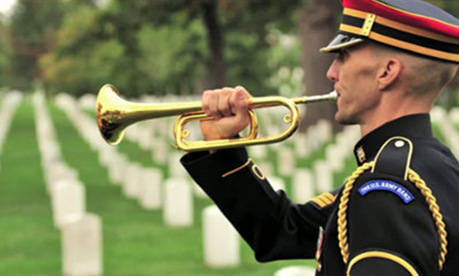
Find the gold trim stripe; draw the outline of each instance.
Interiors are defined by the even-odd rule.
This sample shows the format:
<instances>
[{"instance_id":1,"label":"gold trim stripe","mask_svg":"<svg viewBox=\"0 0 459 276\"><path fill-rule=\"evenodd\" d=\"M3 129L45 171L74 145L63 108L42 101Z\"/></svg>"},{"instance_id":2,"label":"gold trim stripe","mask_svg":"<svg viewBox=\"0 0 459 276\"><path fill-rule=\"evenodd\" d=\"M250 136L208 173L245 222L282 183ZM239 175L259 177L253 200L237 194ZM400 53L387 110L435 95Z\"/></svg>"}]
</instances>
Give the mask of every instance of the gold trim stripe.
<instances>
[{"instance_id":1,"label":"gold trim stripe","mask_svg":"<svg viewBox=\"0 0 459 276\"><path fill-rule=\"evenodd\" d=\"M372 31L370 34L369 38L374 40L398 47L404 49L410 50L421 54L448 60L455 62L459 62L459 54L453 54L421 46L392 38L392 37L385 36ZM361 28L356 27L344 24L340 24L340 30L351 33L359 35L361 31Z\"/></svg>"},{"instance_id":2,"label":"gold trim stripe","mask_svg":"<svg viewBox=\"0 0 459 276\"><path fill-rule=\"evenodd\" d=\"M354 265L360 261L369 258L377 258L386 259L394 262L400 265L404 268L413 276L419 276L418 272L415 269L412 265L402 258L392 254L386 252L376 251L368 251L370 252L365 252L354 257L349 264L347 271L347 276L351 276L351 271Z\"/></svg>"},{"instance_id":3,"label":"gold trim stripe","mask_svg":"<svg viewBox=\"0 0 459 276\"><path fill-rule=\"evenodd\" d=\"M361 31L361 28L345 24L342 23L340 26L340 30L343 31L355 34L360 35Z\"/></svg>"},{"instance_id":4,"label":"gold trim stripe","mask_svg":"<svg viewBox=\"0 0 459 276\"><path fill-rule=\"evenodd\" d=\"M249 157L248 161L239 167L232 170L222 175L222 178L224 178L241 170L249 165L252 161L251 157L250 159Z\"/></svg>"},{"instance_id":5,"label":"gold trim stripe","mask_svg":"<svg viewBox=\"0 0 459 276\"><path fill-rule=\"evenodd\" d=\"M336 198L337 197L328 192L326 192L312 199L311 200L322 208L323 208L330 205L335 202Z\"/></svg>"},{"instance_id":6,"label":"gold trim stripe","mask_svg":"<svg viewBox=\"0 0 459 276\"><path fill-rule=\"evenodd\" d=\"M330 204L328 204L325 202L321 200L323 199L319 198L314 198L310 201L312 201L318 205L322 208L323 208L329 205Z\"/></svg>"},{"instance_id":7,"label":"gold trim stripe","mask_svg":"<svg viewBox=\"0 0 459 276\"><path fill-rule=\"evenodd\" d=\"M453 54L425 47L399 40L373 32L370 34L370 38L374 40L388 44L415 52L433 57L441 58L447 60L455 62L459 62L459 54Z\"/></svg>"},{"instance_id":8,"label":"gold trim stripe","mask_svg":"<svg viewBox=\"0 0 459 276\"><path fill-rule=\"evenodd\" d=\"M322 196L326 197L329 201L331 201L332 204L336 199L336 196L335 196L328 192L324 193Z\"/></svg>"},{"instance_id":9,"label":"gold trim stripe","mask_svg":"<svg viewBox=\"0 0 459 276\"><path fill-rule=\"evenodd\" d=\"M380 16L376 16L375 22L379 24L399 30L404 32L413 34L419 36L428 38L443 42L455 44L459 45L459 39L456 39L433 32L425 30L415 27L394 21ZM343 14L362 19L366 19L370 13L365 12L348 8L345 8Z\"/></svg>"}]
</instances>

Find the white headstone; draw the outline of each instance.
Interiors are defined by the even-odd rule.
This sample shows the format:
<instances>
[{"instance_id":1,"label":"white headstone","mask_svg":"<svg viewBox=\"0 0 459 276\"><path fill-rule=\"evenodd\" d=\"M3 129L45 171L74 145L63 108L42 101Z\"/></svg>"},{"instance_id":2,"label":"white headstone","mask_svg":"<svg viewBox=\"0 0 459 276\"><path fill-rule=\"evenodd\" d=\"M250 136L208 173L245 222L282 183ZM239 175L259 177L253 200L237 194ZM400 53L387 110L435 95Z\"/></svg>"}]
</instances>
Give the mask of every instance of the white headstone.
<instances>
[{"instance_id":1,"label":"white headstone","mask_svg":"<svg viewBox=\"0 0 459 276\"><path fill-rule=\"evenodd\" d=\"M267 162L260 162L262 163L258 163L258 165L257 165L260 171L262 171L264 174L269 176L274 175L274 171L273 166L271 163Z\"/></svg>"},{"instance_id":2,"label":"white headstone","mask_svg":"<svg viewBox=\"0 0 459 276\"><path fill-rule=\"evenodd\" d=\"M124 155L118 154L114 156L112 161L108 166L109 179L112 183L117 184L122 184L124 180L125 176L127 172L127 167L128 161L127 159Z\"/></svg>"},{"instance_id":3,"label":"white headstone","mask_svg":"<svg viewBox=\"0 0 459 276\"><path fill-rule=\"evenodd\" d=\"M134 143L138 143L139 137L139 125L137 124L131 124L126 130L125 135L126 139L133 142Z\"/></svg>"},{"instance_id":4,"label":"white headstone","mask_svg":"<svg viewBox=\"0 0 459 276\"><path fill-rule=\"evenodd\" d=\"M269 178L269 182L271 186L272 186L275 191L281 190L285 191L285 184L283 179L279 177L271 176Z\"/></svg>"},{"instance_id":5,"label":"white headstone","mask_svg":"<svg viewBox=\"0 0 459 276\"><path fill-rule=\"evenodd\" d=\"M322 143L319 130L317 125L312 125L307 129L306 136L307 134L307 138L306 140L308 143L307 147L312 151L317 150L322 144Z\"/></svg>"},{"instance_id":6,"label":"white headstone","mask_svg":"<svg viewBox=\"0 0 459 276\"><path fill-rule=\"evenodd\" d=\"M165 164L167 161L169 157L169 151L170 145L167 143L165 138L161 139L155 139L154 143L152 143L152 159L155 163L160 164Z\"/></svg>"},{"instance_id":7,"label":"white headstone","mask_svg":"<svg viewBox=\"0 0 459 276\"><path fill-rule=\"evenodd\" d=\"M260 146L253 146L248 148L249 150L250 156L259 160L264 159L267 157L267 151L268 151L266 146L262 145Z\"/></svg>"},{"instance_id":8,"label":"white headstone","mask_svg":"<svg viewBox=\"0 0 459 276\"><path fill-rule=\"evenodd\" d=\"M145 122L141 122L141 127L139 131L139 136L138 141L139 139L139 144L140 148L144 150L148 150L151 149L152 141L152 132L150 126Z\"/></svg>"},{"instance_id":9,"label":"white headstone","mask_svg":"<svg viewBox=\"0 0 459 276\"><path fill-rule=\"evenodd\" d=\"M69 167L67 164L60 160L57 161L46 163L45 168L45 173L47 188L48 193L52 195L52 191L53 191L56 184L63 180L74 179L78 179L78 172L74 169Z\"/></svg>"},{"instance_id":10,"label":"white headstone","mask_svg":"<svg viewBox=\"0 0 459 276\"><path fill-rule=\"evenodd\" d=\"M333 174L329 164L326 161L320 160L314 164L314 167L316 183L317 188L320 193L331 191L333 188Z\"/></svg>"},{"instance_id":11,"label":"white headstone","mask_svg":"<svg viewBox=\"0 0 459 276\"><path fill-rule=\"evenodd\" d=\"M86 110L91 110L92 112L96 106L97 99L95 94L85 94L79 98L78 103L79 107Z\"/></svg>"},{"instance_id":12,"label":"white headstone","mask_svg":"<svg viewBox=\"0 0 459 276\"><path fill-rule=\"evenodd\" d=\"M303 158L307 157L310 153L311 152L307 139L308 138L306 134L304 133L299 133L293 138L294 144L295 152L298 156Z\"/></svg>"},{"instance_id":13,"label":"white headstone","mask_svg":"<svg viewBox=\"0 0 459 276\"><path fill-rule=\"evenodd\" d=\"M119 155L114 147L103 147L99 152L99 163L105 167L109 167L117 157Z\"/></svg>"},{"instance_id":14,"label":"white headstone","mask_svg":"<svg viewBox=\"0 0 459 276\"><path fill-rule=\"evenodd\" d=\"M141 174L143 169L140 164L136 163L128 163L126 169L125 177L123 181L123 193L126 197L131 198L137 198L139 195L139 189L141 178Z\"/></svg>"},{"instance_id":15,"label":"white headstone","mask_svg":"<svg viewBox=\"0 0 459 276\"><path fill-rule=\"evenodd\" d=\"M208 197L204 190L198 185L192 181L193 183L193 191L194 195L200 198L206 198Z\"/></svg>"},{"instance_id":16,"label":"white headstone","mask_svg":"<svg viewBox=\"0 0 459 276\"><path fill-rule=\"evenodd\" d=\"M316 275L316 271L313 268L305 266L290 266L281 269L275 272L274 276L312 276Z\"/></svg>"},{"instance_id":17,"label":"white headstone","mask_svg":"<svg viewBox=\"0 0 459 276\"><path fill-rule=\"evenodd\" d=\"M459 126L459 109L458 107L454 107L450 110L449 115L449 116L452 122L457 126Z\"/></svg>"},{"instance_id":18,"label":"white headstone","mask_svg":"<svg viewBox=\"0 0 459 276\"><path fill-rule=\"evenodd\" d=\"M53 213L54 225L59 228L60 228L67 223L75 221L81 218L85 214L86 210L85 191L85 187L75 179L69 178L71 179L63 179L56 183L53 188L51 200L52 200Z\"/></svg>"},{"instance_id":19,"label":"white headstone","mask_svg":"<svg viewBox=\"0 0 459 276\"><path fill-rule=\"evenodd\" d=\"M64 276L97 276L103 274L102 238L102 225L99 217L93 214L86 214L85 216L80 218L79 220L65 225L62 230L62 243L63 271Z\"/></svg>"},{"instance_id":20,"label":"white headstone","mask_svg":"<svg viewBox=\"0 0 459 276\"><path fill-rule=\"evenodd\" d=\"M162 204L162 174L160 170L152 168L145 168L141 177L139 196L140 205L144 208L148 210L153 210L160 209Z\"/></svg>"},{"instance_id":21,"label":"white headstone","mask_svg":"<svg viewBox=\"0 0 459 276\"><path fill-rule=\"evenodd\" d=\"M180 160L183 155L182 153L175 152L169 155L169 174L171 178L184 178L188 176L187 172L186 171L182 165L181 166Z\"/></svg>"},{"instance_id":22,"label":"white headstone","mask_svg":"<svg viewBox=\"0 0 459 276\"><path fill-rule=\"evenodd\" d=\"M240 264L240 247L239 236L234 228L224 216L218 208L217 206L208 206L203 211L203 234L204 260L206 265L213 267L236 266Z\"/></svg>"},{"instance_id":23,"label":"white headstone","mask_svg":"<svg viewBox=\"0 0 459 276\"><path fill-rule=\"evenodd\" d=\"M306 169L298 169L293 175L292 182L293 198L295 202L300 203L304 203L314 197L315 193L315 187L314 182L313 175L311 171Z\"/></svg>"},{"instance_id":24,"label":"white headstone","mask_svg":"<svg viewBox=\"0 0 459 276\"><path fill-rule=\"evenodd\" d=\"M317 122L317 126L322 144L329 141L333 136L333 132L331 122L327 120L322 119Z\"/></svg>"},{"instance_id":25,"label":"white headstone","mask_svg":"<svg viewBox=\"0 0 459 276\"><path fill-rule=\"evenodd\" d=\"M333 145L329 145L326 149L326 159L328 162L330 166L332 171L339 171L343 170L345 161L345 154L343 151L348 149L344 149L335 144L331 144Z\"/></svg>"},{"instance_id":26,"label":"white headstone","mask_svg":"<svg viewBox=\"0 0 459 276\"><path fill-rule=\"evenodd\" d=\"M193 199L192 188L188 180L184 178L173 178L165 180L165 186L163 212L165 223L169 226L181 227L190 226L193 224Z\"/></svg>"},{"instance_id":27,"label":"white headstone","mask_svg":"<svg viewBox=\"0 0 459 276\"><path fill-rule=\"evenodd\" d=\"M289 176L294 172L296 163L295 154L295 152L291 149L287 147L281 147L281 145L278 149L277 160L278 169L280 174L284 176Z\"/></svg>"}]
</instances>

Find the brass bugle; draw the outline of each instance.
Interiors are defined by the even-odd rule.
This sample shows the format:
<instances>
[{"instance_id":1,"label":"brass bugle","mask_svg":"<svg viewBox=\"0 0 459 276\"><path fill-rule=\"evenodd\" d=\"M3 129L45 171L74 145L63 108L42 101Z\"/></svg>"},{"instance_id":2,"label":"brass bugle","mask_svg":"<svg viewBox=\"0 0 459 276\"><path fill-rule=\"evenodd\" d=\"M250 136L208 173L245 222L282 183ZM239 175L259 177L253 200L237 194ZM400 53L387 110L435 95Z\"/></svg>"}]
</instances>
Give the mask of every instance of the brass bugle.
<instances>
[{"instance_id":1,"label":"brass bugle","mask_svg":"<svg viewBox=\"0 0 459 276\"><path fill-rule=\"evenodd\" d=\"M240 138L216 140L210 141L186 141L189 134L185 127L188 122L195 121L209 120L213 118L208 116L202 111L202 102L176 103L162 103L158 104L140 103L131 102L123 99L115 86L106 83L100 90L97 99L96 111L97 113L97 121L100 132L105 141L111 145L115 145L121 142L127 127L135 123L146 120L174 116L179 116L175 124L174 131L176 147L182 151L189 152L203 150L221 149L272 143L283 141L288 138L295 132L299 125L300 121L300 113L297 105L315 102L328 101L335 101L338 97L337 92L333 91L324 95L305 96L291 99L278 96L258 97L250 98L249 102L251 122L248 136ZM253 109L268 107L273 107L275 106L283 106L290 110L290 113L283 119L291 125L283 132L274 136L257 138L258 130L258 121Z\"/></svg>"}]
</instances>

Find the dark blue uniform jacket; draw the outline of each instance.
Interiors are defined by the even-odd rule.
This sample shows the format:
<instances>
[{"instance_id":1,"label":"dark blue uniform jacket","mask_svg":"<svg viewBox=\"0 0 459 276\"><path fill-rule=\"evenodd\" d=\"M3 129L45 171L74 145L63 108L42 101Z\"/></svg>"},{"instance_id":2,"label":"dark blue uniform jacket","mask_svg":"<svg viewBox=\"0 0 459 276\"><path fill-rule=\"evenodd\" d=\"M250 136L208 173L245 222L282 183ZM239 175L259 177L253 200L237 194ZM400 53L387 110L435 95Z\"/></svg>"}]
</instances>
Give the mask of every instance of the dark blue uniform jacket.
<instances>
[{"instance_id":1,"label":"dark blue uniform jacket","mask_svg":"<svg viewBox=\"0 0 459 276\"><path fill-rule=\"evenodd\" d=\"M320 195L304 204L293 204L283 191L274 191L263 173L249 157L244 149L221 150L213 154L202 152L188 154L183 157L182 163L194 179L213 200L255 252L256 259L261 262L282 259L318 258L317 275L336 276L390 276L394 275L459 276L459 165L452 153L433 136L429 114L417 114L397 119L382 126L362 138L355 147L356 158L359 166L375 160L375 165L359 174L345 198L343 188ZM421 189L410 178L409 172L414 171L426 185ZM340 235L338 224L338 214L341 210L345 223ZM340 209L341 201L346 201L344 208Z\"/></svg>"}]
</instances>

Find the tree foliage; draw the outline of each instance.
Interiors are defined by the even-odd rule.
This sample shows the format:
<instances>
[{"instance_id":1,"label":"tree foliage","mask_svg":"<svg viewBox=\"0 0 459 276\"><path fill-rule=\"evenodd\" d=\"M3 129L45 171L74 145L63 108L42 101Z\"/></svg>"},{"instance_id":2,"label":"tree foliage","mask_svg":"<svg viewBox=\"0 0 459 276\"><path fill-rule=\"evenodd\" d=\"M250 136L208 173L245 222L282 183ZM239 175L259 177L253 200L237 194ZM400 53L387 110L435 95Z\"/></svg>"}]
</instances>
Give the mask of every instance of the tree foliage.
<instances>
[{"instance_id":1,"label":"tree foliage","mask_svg":"<svg viewBox=\"0 0 459 276\"><path fill-rule=\"evenodd\" d=\"M12 73L11 75L14 85L20 89L26 89L30 88L34 81L42 76L37 64L39 57L54 47L55 39L55 31L60 25L62 18L62 12L59 0L49 0L45 1L37 0L18 0L15 11L12 16L10 28L9 26L11 49L11 60L10 64Z\"/></svg>"},{"instance_id":2,"label":"tree foliage","mask_svg":"<svg viewBox=\"0 0 459 276\"><path fill-rule=\"evenodd\" d=\"M135 96L143 94L188 94L199 93L206 89L224 86L243 85L255 95L275 94L280 93L288 96L304 94L302 54L306 48L300 43L299 26L299 13L312 0L172 0L18 0L15 11L7 22L3 17L0 26L0 81L3 86L27 90L37 83L42 84L49 93L67 92L76 95L95 93L104 83L114 83L124 95ZM459 8L456 1L429 0L457 15Z\"/></svg>"},{"instance_id":3,"label":"tree foliage","mask_svg":"<svg viewBox=\"0 0 459 276\"><path fill-rule=\"evenodd\" d=\"M302 0L291 0L287 2L249 0L192 0L158 1L138 0L133 1L111 0L104 6L98 6L96 1L60 0L20 0L19 9L11 20L12 35L26 37L27 32L35 32L35 38L42 49L33 56L33 60L16 69L31 72L23 75L24 83L28 81L28 86L19 85L13 80L14 87L27 88L38 78L51 94L63 91L76 95L95 93L105 83L114 83L125 94L133 96L144 94L181 94L200 93L205 89L226 85L243 85L259 94L276 93L273 79L282 64L275 52L284 46L279 41L280 33L296 33L296 11L302 4ZM30 11L34 2L43 4L33 6L34 11L44 15L43 22L23 24L24 18L20 9ZM60 19L46 22L46 15L51 11L55 13L54 17ZM297 47L294 53L297 57L289 67L294 67L300 64ZM39 28L48 30L48 35L43 37L44 31L35 31L36 26L52 26ZM214 7L213 14L209 14L209 7ZM31 42L26 45L36 45ZM52 8L45 4L52 4Z\"/></svg>"}]
</instances>

